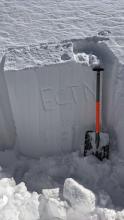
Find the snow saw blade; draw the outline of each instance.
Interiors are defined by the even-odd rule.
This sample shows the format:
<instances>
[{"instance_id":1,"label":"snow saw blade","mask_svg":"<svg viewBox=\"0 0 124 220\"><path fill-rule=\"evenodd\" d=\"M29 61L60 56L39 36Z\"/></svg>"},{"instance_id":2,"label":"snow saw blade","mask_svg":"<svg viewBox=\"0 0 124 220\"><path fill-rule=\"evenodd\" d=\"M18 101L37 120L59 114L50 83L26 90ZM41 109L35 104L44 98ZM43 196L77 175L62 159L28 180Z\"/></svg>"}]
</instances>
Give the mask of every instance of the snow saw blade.
<instances>
[{"instance_id":1,"label":"snow saw blade","mask_svg":"<svg viewBox=\"0 0 124 220\"><path fill-rule=\"evenodd\" d=\"M109 135L107 133L101 132L100 133L100 138L98 150L96 147L96 133L92 131L87 131L85 134L84 153L84 157L93 154L91 155L95 155L98 159L102 161L102 160L106 158L107 159L109 159Z\"/></svg>"}]
</instances>

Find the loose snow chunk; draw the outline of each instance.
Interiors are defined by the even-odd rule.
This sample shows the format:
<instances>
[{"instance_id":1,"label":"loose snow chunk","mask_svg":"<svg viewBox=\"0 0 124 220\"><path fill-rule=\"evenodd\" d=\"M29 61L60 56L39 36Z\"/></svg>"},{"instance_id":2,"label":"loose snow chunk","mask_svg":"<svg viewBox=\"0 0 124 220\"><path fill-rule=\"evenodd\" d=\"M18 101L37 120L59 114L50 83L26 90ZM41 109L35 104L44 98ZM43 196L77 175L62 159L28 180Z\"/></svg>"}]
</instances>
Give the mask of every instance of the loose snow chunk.
<instances>
[{"instance_id":1,"label":"loose snow chunk","mask_svg":"<svg viewBox=\"0 0 124 220\"><path fill-rule=\"evenodd\" d=\"M0 180L0 197L4 195L7 195L8 197L12 196L15 190L14 191L15 184L16 186L14 179L12 179L4 178Z\"/></svg>"},{"instance_id":2,"label":"loose snow chunk","mask_svg":"<svg viewBox=\"0 0 124 220\"><path fill-rule=\"evenodd\" d=\"M109 135L106 133L100 132L100 138L99 149L100 149L104 146L110 145L109 144ZM90 132L90 137L92 146L95 151L96 147L96 142L95 137L96 139L96 133L94 132Z\"/></svg>"},{"instance_id":3,"label":"loose snow chunk","mask_svg":"<svg viewBox=\"0 0 124 220\"><path fill-rule=\"evenodd\" d=\"M98 216L101 218L99 219L110 220L116 220L116 212L114 210L105 208L104 209L102 208L98 208L97 210ZM117 220L121 220L123 219L119 219Z\"/></svg>"},{"instance_id":4,"label":"loose snow chunk","mask_svg":"<svg viewBox=\"0 0 124 220\"><path fill-rule=\"evenodd\" d=\"M2 219L7 220L34 220L39 219L39 214L38 210L39 204L39 199L38 201L39 196L36 192L32 193L28 192L26 187L24 183L20 183L19 185L16 185L15 181L12 179L4 178L0 180L0 220Z\"/></svg>"},{"instance_id":5,"label":"loose snow chunk","mask_svg":"<svg viewBox=\"0 0 124 220\"><path fill-rule=\"evenodd\" d=\"M59 199L59 188L54 188L56 189L43 189L42 192L45 198L49 199L50 198Z\"/></svg>"},{"instance_id":6,"label":"loose snow chunk","mask_svg":"<svg viewBox=\"0 0 124 220\"><path fill-rule=\"evenodd\" d=\"M116 214L116 220L123 220L124 218L124 210L120 211L119 210Z\"/></svg>"},{"instance_id":7,"label":"loose snow chunk","mask_svg":"<svg viewBox=\"0 0 124 220\"><path fill-rule=\"evenodd\" d=\"M0 211L8 202L8 197L4 195L0 198Z\"/></svg>"},{"instance_id":8,"label":"loose snow chunk","mask_svg":"<svg viewBox=\"0 0 124 220\"><path fill-rule=\"evenodd\" d=\"M89 65L89 55L85 53L77 53L79 54L74 54L74 60L78 63L85 64Z\"/></svg>"},{"instance_id":9,"label":"loose snow chunk","mask_svg":"<svg viewBox=\"0 0 124 220\"><path fill-rule=\"evenodd\" d=\"M63 194L64 198L68 201L69 201L72 207L73 208L79 210L81 212L85 213L92 212L95 208L95 195L89 190L85 188L81 185L79 184L74 180L70 178L69 178L65 180Z\"/></svg>"},{"instance_id":10,"label":"loose snow chunk","mask_svg":"<svg viewBox=\"0 0 124 220\"><path fill-rule=\"evenodd\" d=\"M66 220L66 202L60 201L56 200L58 199L51 198L47 199L42 195L40 197L40 201L39 210L40 218L43 220L49 220L47 219L54 220L58 219L62 220Z\"/></svg>"},{"instance_id":11,"label":"loose snow chunk","mask_svg":"<svg viewBox=\"0 0 124 220\"><path fill-rule=\"evenodd\" d=\"M100 207L104 207L103 208L107 207L111 207L112 209L112 201L110 197L106 192L103 191L99 193L99 198L98 196L99 202Z\"/></svg>"},{"instance_id":12,"label":"loose snow chunk","mask_svg":"<svg viewBox=\"0 0 124 220\"><path fill-rule=\"evenodd\" d=\"M89 66L93 66L98 65L100 64L100 60L98 59L99 58L92 54L80 53L76 53L78 54L74 54L74 60L78 63L85 64Z\"/></svg>"}]
</instances>

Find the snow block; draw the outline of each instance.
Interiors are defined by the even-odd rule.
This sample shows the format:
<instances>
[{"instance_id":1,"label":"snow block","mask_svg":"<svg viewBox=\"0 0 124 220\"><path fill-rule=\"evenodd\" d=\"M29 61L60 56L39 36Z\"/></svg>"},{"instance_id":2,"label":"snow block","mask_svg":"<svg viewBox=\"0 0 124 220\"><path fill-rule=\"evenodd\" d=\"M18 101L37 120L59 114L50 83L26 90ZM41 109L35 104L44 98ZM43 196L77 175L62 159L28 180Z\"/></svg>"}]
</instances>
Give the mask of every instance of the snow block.
<instances>
[{"instance_id":1,"label":"snow block","mask_svg":"<svg viewBox=\"0 0 124 220\"><path fill-rule=\"evenodd\" d=\"M59 199L59 188L54 188L56 189L44 189L43 188L42 193L46 199L52 198L57 199Z\"/></svg>"},{"instance_id":2,"label":"snow block","mask_svg":"<svg viewBox=\"0 0 124 220\"><path fill-rule=\"evenodd\" d=\"M63 195L66 200L71 204L72 208L80 212L86 213L91 212L95 209L95 205L96 201L95 195L89 190L84 187L76 182L76 181L71 178L67 178L69 179L66 179L64 184Z\"/></svg>"}]
</instances>

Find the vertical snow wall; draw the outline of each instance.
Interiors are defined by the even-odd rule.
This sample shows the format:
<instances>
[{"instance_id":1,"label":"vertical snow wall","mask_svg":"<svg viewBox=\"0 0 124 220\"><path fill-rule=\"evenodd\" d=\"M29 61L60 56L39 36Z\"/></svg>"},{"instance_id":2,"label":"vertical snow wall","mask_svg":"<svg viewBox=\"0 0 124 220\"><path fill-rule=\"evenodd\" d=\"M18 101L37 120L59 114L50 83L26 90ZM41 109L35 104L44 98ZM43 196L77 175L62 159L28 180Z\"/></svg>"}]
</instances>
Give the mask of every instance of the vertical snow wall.
<instances>
[{"instance_id":1,"label":"vertical snow wall","mask_svg":"<svg viewBox=\"0 0 124 220\"><path fill-rule=\"evenodd\" d=\"M16 135L14 122L12 112L9 98L8 91L5 78L4 71L4 66L5 58L4 56L0 64L0 150L3 150L7 148L9 149L13 147L15 143Z\"/></svg>"},{"instance_id":2,"label":"vertical snow wall","mask_svg":"<svg viewBox=\"0 0 124 220\"><path fill-rule=\"evenodd\" d=\"M6 80L14 119L16 127L17 138L16 139L16 145L19 151L27 156L38 157L42 155L51 155L64 153L78 149L82 140L84 140L84 135L86 130L95 130L95 87L96 75L91 69L91 67L84 64L77 63L72 59L63 63L52 64L39 67L26 68L21 70L11 70L5 71ZM118 146L120 151L124 156L124 151L123 147L124 137L123 133L124 131L123 105L124 89L123 65L119 63L119 61L106 44L92 39L88 39L84 40L80 40L73 42L73 54L76 54L84 52L88 54L94 54L101 60L105 69L102 79L103 77L102 120L102 130L109 132L111 141L111 147Z\"/></svg>"}]
</instances>

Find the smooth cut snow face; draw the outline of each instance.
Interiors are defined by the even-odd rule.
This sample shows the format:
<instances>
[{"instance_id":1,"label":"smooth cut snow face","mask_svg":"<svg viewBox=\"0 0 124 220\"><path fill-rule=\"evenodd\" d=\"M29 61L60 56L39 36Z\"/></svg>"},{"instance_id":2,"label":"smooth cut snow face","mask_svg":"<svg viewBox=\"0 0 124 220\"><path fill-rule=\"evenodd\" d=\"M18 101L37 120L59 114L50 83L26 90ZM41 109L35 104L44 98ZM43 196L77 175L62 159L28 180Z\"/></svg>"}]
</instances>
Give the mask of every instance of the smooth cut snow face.
<instances>
[{"instance_id":1,"label":"smooth cut snow face","mask_svg":"<svg viewBox=\"0 0 124 220\"><path fill-rule=\"evenodd\" d=\"M51 155L63 153L76 150L80 144L81 140L84 136L86 128L93 128L95 112L95 74L90 67L72 62L67 62L67 63L45 66L40 68L36 68L14 71L7 71L5 72L11 103L17 134L17 146L20 152L28 156L39 157L42 155Z\"/></svg>"}]
</instances>

